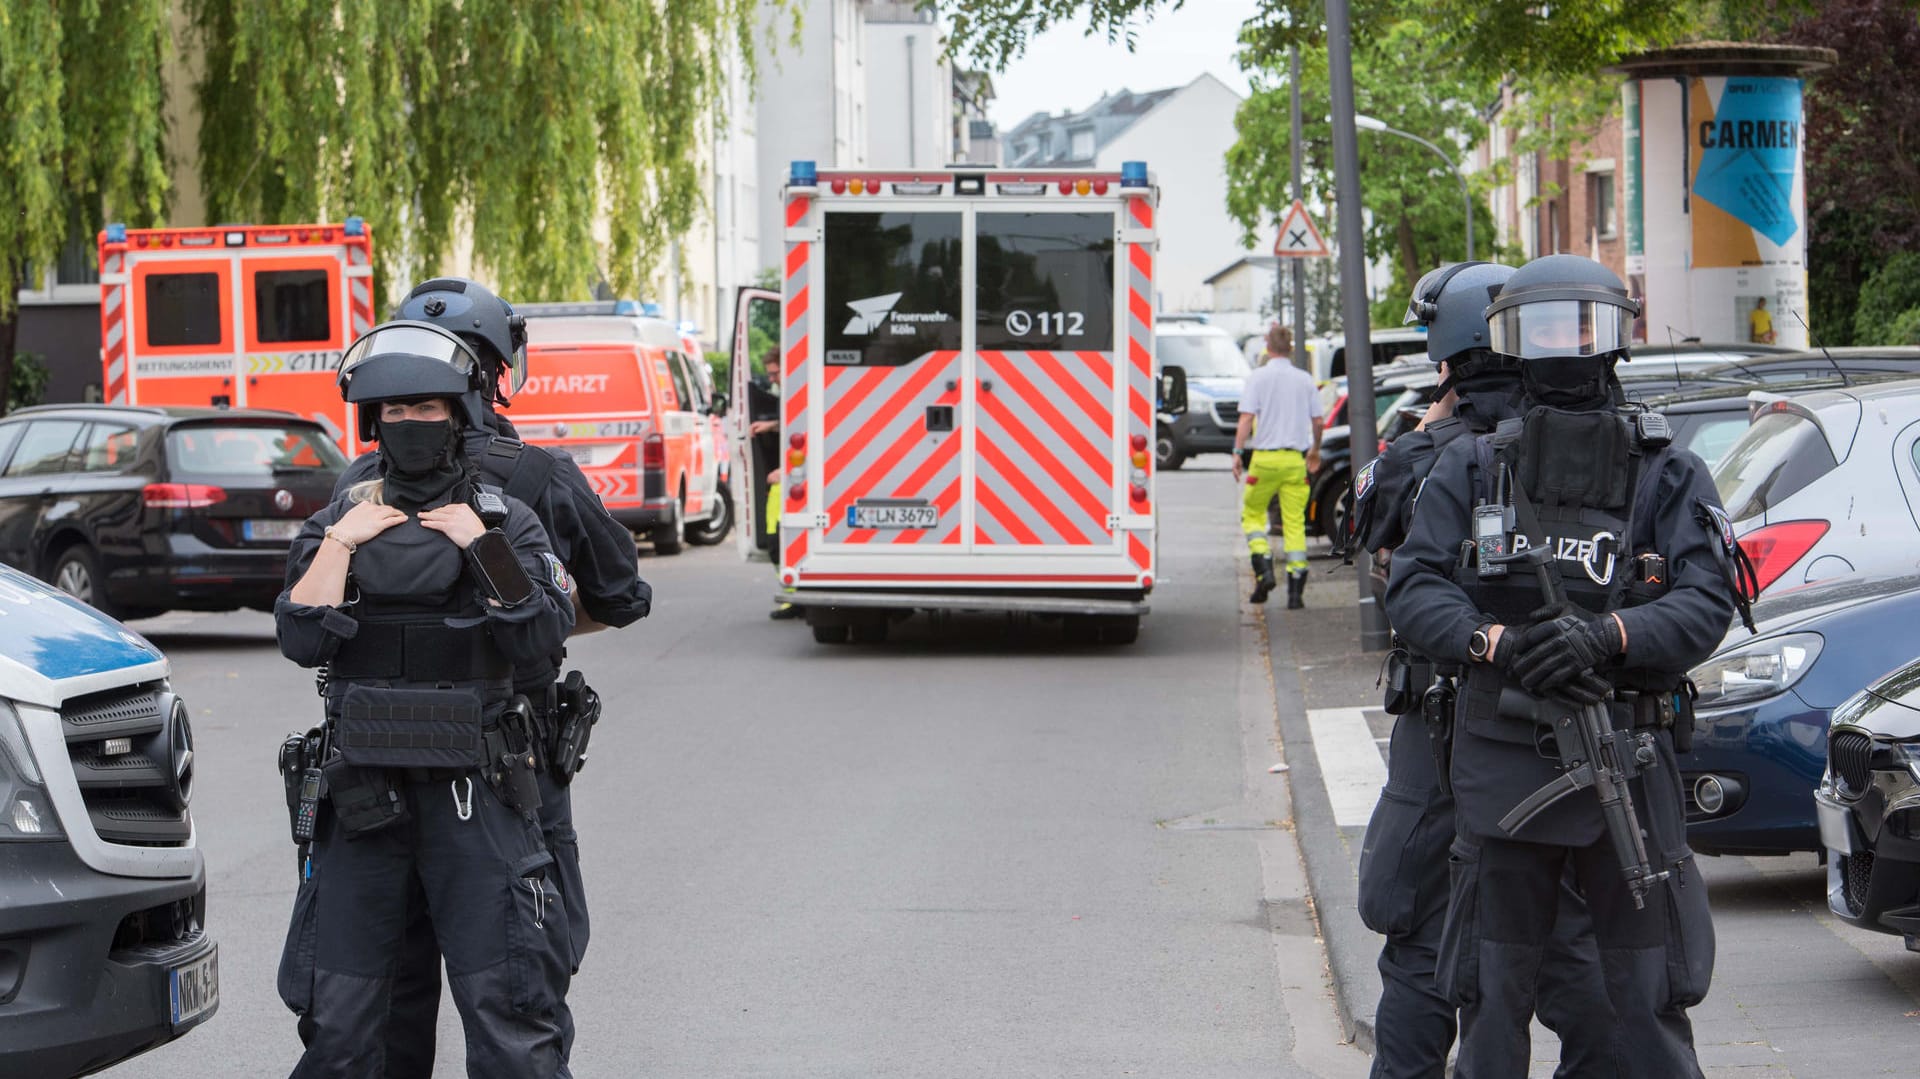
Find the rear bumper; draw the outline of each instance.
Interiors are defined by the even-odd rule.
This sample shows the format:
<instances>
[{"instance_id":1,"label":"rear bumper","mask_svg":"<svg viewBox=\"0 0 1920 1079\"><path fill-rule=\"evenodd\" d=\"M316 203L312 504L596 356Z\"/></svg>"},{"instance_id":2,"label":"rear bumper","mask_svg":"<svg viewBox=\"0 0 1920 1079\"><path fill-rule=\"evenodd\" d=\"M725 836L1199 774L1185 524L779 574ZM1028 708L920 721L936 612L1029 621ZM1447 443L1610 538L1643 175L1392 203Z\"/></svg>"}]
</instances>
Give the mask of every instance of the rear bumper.
<instances>
[{"instance_id":1,"label":"rear bumper","mask_svg":"<svg viewBox=\"0 0 1920 1079\"><path fill-rule=\"evenodd\" d=\"M236 548L213 547L191 534L169 533L149 541L149 554L135 561L111 563L103 567L108 594L115 602L132 607L230 610L242 607L269 609L285 585L286 547Z\"/></svg>"},{"instance_id":2,"label":"rear bumper","mask_svg":"<svg viewBox=\"0 0 1920 1079\"><path fill-rule=\"evenodd\" d=\"M676 512L675 499L669 498L645 499L641 503L609 507L608 512L620 524L632 531L646 531L672 520Z\"/></svg>"},{"instance_id":3,"label":"rear bumper","mask_svg":"<svg viewBox=\"0 0 1920 1079\"><path fill-rule=\"evenodd\" d=\"M1000 611L1058 615L1071 614L1140 616L1150 611L1143 591L1094 595L1051 595L1031 592L1005 593L964 592L838 591L800 589L776 594L774 602L806 607L865 609L972 611Z\"/></svg>"},{"instance_id":4,"label":"rear bumper","mask_svg":"<svg viewBox=\"0 0 1920 1079\"><path fill-rule=\"evenodd\" d=\"M1219 426L1214 420L1209 408L1190 412L1179 417L1170 426L1175 446L1181 453L1189 455L1204 453L1231 453L1236 433L1235 428Z\"/></svg>"},{"instance_id":5,"label":"rear bumper","mask_svg":"<svg viewBox=\"0 0 1920 1079\"><path fill-rule=\"evenodd\" d=\"M212 1017L218 1006L177 1029L171 1023L169 970L213 953L217 945L202 926L205 891L204 870L187 879L144 880L104 875L86 868L65 842L0 843L0 959L0 1075L57 1076L83 1074L166 1043ZM139 912L154 912L143 935L132 927ZM191 909L193 921L171 930L181 906Z\"/></svg>"}]
</instances>

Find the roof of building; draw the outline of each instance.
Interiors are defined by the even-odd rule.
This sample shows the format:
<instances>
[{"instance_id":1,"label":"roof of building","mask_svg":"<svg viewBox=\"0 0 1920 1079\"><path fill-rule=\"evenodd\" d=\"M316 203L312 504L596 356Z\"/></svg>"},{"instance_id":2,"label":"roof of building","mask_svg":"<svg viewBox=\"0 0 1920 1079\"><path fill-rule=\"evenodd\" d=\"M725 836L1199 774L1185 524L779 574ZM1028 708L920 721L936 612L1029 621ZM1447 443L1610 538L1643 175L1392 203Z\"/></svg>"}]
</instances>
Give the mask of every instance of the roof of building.
<instances>
[{"instance_id":1,"label":"roof of building","mask_svg":"<svg viewBox=\"0 0 1920 1079\"><path fill-rule=\"evenodd\" d=\"M1183 86L1138 93L1123 89L1104 95L1090 107L1080 112L1064 111L1056 116L1043 111L1034 113L1003 135L1010 166L1043 166L1066 167L1091 165L1099 151L1163 101L1182 90ZM1072 135L1077 131L1092 132L1091 152L1075 153Z\"/></svg>"}]
</instances>

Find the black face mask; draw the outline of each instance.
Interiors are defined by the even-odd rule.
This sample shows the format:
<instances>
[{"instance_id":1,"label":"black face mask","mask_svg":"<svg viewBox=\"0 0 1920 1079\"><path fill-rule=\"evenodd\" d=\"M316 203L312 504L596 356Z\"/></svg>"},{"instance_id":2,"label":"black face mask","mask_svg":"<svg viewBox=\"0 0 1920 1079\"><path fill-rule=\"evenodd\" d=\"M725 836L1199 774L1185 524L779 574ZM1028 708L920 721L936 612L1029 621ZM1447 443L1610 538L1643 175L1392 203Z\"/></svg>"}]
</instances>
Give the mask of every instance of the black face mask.
<instances>
[{"instance_id":1,"label":"black face mask","mask_svg":"<svg viewBox=\"0 0 1920 1079\"><path fill-rule=\"evenodd\" d=\"M1552 357L1526 360L1522 365L1521 376L1527 397L1533 402L1560 409L1579 410L1602 407L1612 402L1612 356Z\"/></svg>"},{"instance_id":2,"label":"black face mask","mask_svg":"<svg viewBox=\"0 0 1920 1079\"><path fill-rule=\"evenodd\" d=\"M460 443L452 421L394 421L380 420L378 424L382 474L388 503L402 509L423 507L444 495L466 477L459 458Z\"/></svg>"}]
</instances>

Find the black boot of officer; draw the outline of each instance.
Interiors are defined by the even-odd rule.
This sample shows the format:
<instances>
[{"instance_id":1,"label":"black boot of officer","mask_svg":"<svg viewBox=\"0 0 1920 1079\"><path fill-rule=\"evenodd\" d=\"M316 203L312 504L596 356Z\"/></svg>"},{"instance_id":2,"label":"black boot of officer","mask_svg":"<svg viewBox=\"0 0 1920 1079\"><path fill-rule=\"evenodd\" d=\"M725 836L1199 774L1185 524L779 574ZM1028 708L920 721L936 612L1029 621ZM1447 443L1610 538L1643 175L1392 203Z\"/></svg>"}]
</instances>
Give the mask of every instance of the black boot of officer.
<instances>
[{"instance_id":1,"label":"black boot of officer","mask_svg":"<svg viewBox=\"0 0 1920 1079\"><path fill-rule=\"evenodd\" d=\"M1705 890L1686 840L1672 728L1687 722L1674 703L1686 671L1717 647L1737 607L1717 495L1701 461L1664 443L1661 424L1622 411L1611 364L1626 353L1636 304L1604 266L1576 256L1549 256L1517 271L1488 310L1491 348L1520 360L1530 407L1525 418L1479 440L1458 440L1441 453L1423 487L1408 535L1394 556L1386 608L1399 633L1426 656L1464 668L1449 772L1458 815L1437 981L1460 1009L1460 1050L1455 1073L1463 1079L1524 1075L1529 1067L1528 1026L1545 964L1560 905L1558 891L1569 872L1591 913L1611 1009L1591 1021L1611 1039L1613 1075L1668 1078L1701 1075L1685 1010L1704 997L1712 969L1713 937ZM1501 822L1521 802L1561 774L1557 754L1543 753L1537 714L1567 711L1565 703L1535 710L1528 702L1597 699L1605 692L1612 725L1648 748L1649 763L1628 784L1653 869L1665 873L1636 906L1592 791L1576 791L1510 834ZM1533 573L1506 573L1489 557L1462 561L1463 543L1471 553L1546 546L1569 606L1547 610Z\"/></svg>"},{"instance_id":2,"label":"black boot of officer","mask_svg":"<svg viewBox=\"0 0 1920 1079\"><path fill-rule=\"evenodd\" d=\"M505 403L527 378L525 321L505 302L479 283L461 278L442 278L419 283L402 303L398 317L431 323L458 335L481 361L480 377L463 397L477 421L465 434L465 455L483 478L533 509L573 584L584 617L580 632L601 626L625 627L648 614L652 590L639 575L632 533L611 518L576 463L562 451L526 445L493 405ZM439 950L432 934L418 930L428 922L425 896L414 886L408 908L414 929L396 968L388 1038L387 1079L409 1079L432 1074L441 983ZM569 787L557 781L551 768L541 769L541 830L555 863L549 882L565 906L569 931L559 958L570 972L578 972L588 944L590 924ZM556 654L515 666L514 688L540 710L545 708L563 658ZM357 459L338 482L336 494L377 475L382 457L371 452ZM567 1051L573 1040L572 1016L562 1002L560 1016ZM541 713L537 718L551 731L553 718Z\"/></svg>"},{"instance_id":3,"label":"black boot of officer","mask_svg":"<svg viewBox=\"0 0 1920 1079\"><path fill-rule=\"evenodd\" d=\"M1368 826L1361 859L1358 900L1363 921L1385 937L1378 965L1383 985L1375 1019L1374 1079L1442 1076L1457 1033L1456 1007L1437 988L1436 969L1448 897L1448 858L1455 831L1453 798L1441 778L1449 752L1444 696L1425 699L1435 680L1433 663L1400 649L1394 654L1386 709L1396 716L1388 756L1388 781ZM1518 366L1488 351L1484 308L1514 269L1483 263L1459 263L1433 270L1416 285L1406 320L1426 328L1430 357L1441 365L1442 383L1426 418L1365 468L1356 484L1355 538L1367 553L1389 552L1404 540L1416 492L1442 449L1456 439L1490 433L1501 420L1521 415L1522 394ZM1539 1016L1562 1039L1561 1077L1611 1074L1610 1025L1592 1021L1609 1007L1585 903L1566 887L1539 993Z\"/></svg>"},{"instance_id":4,"label":"black boot of officer","mask_svg":"<svg viewBox=\"0 0 1920 1079\"><path fill-rule=\"evenodd\" d=\"M311 518L289 551L289 587L275 607L282 652L304 666L326 666L326 790L278 981L283 1000L298 1013L305 1047L295 1077L373 1076L384 1073L394 959L409 935L408 886L418 884L465 1029L469 1075L553 1077L563 1071L561 1016L568 971L554 959L567 945L566 913L549 885L553 861L538 830L532 769L520 765L532 732L509 708L514 666L556 650L573 624L573 601L534 515L518 501L480 492L460 451L459 397L477 362L458 339L432 326L389 322L350 347L340 374L348 400L360 405L363 437L377 435L385 451L377 493L357 488ZM499 523L490 532L470 503Z\"/></svg>"},{"instance_id":5,"label":"black boot of officer","mask_svg":"<svg viewBox=\"0 0 1920 1079\"><path fill-rule=\"evenodd\" d=\"M1256 553L1250 556L1252 570L1255 580L1254 590L1250 596L1250 601L1255 604L1264 604L1277 585L1271 554ZM1289 588L1291 594L1291 584Z\"/></svg>"}]
</instances>

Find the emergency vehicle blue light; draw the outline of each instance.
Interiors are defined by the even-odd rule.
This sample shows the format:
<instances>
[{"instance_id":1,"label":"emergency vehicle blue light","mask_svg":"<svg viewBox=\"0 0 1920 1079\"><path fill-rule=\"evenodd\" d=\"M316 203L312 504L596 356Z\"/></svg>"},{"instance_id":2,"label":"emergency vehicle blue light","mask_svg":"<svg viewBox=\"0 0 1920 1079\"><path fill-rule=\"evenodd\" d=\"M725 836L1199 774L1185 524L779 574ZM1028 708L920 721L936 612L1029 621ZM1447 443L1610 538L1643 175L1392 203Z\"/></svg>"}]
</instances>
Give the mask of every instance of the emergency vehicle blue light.
<instances>
[{"instance_id":1,"label":"emergency vehicle blue light","mask_svg":"<svg viewBox=\"0 0 1920 1079\"><path fill-rule=\"evenodd\" d=\"M106 241L110 243L125 243L127 239L126 226L122 223L110 223L105 227Z\"/></svg>"},{"instance_id":2,"label":"emergency vehicle blue light","mask_svg":"<svg viewBox=\"0 0 1920 1079\"><path fill-rule=\"evenodd\" d=\"M629 299L615 301L613 314L623 316L634 316L642 313L640 304L636 301Z\"/></svg>"},{"instance_id":3,"label":"emergency vehicle blue light","mask_svg":"<svg viewBox=\"0 0 1920 1079\"><path fill-rule=\"evenodd\" d=\"M343 230L346 236L361 236L365 234L365 226L364 219L359 216L350 216L345 219Z\"/></svg>"},{"instance_id":4,"label":"emergency vehicle blue light","mask_svg":"<svg viewBox=\"0 0 1920 1079\"><path fill-rule=\"evenodd\" d=\"M641 303L641 313L648 317L662 317L662 308L659 303L649 301Z\"/></svg>"},{"instance_id":5,"label":"emergency vehicle blue light","mask_svg":"<svg viewBox=\"0 0 1920 1079\"><path fill-rule=\"evenodd\" d=\"M1147 164L1141 161L1122 162L1121 169L1121 187L1144 187L1149 186Z\"/></svg>"},{"instance_id":6,"label":"emergency vehicle blue light","mask_svg":"<svg viewBox=\"0 0 1920 1079\"><path fill-rule=\"evenodd\" d=\"M791 163L790 176L790 182L792 186L803 187L812 187L817 185L817 173L815 160L796 160Z\"/></svg>"}]
</instances>

